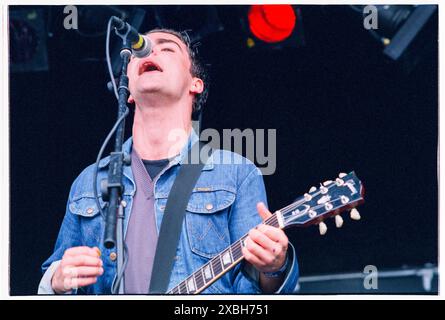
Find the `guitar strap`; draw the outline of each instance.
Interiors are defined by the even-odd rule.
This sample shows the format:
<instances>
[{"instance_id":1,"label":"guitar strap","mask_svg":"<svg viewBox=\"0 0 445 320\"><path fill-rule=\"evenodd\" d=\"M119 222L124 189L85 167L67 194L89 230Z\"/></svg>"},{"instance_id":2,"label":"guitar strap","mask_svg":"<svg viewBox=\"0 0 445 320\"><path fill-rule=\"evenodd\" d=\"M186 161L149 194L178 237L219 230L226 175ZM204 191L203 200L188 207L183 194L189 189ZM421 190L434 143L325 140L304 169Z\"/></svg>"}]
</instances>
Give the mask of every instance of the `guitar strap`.
<instances>
[{"instance_id":1,"label":"guitar strap","mask_svg":"<svg viewBox=\"0 0 445 320\"><path fill-rule=\"evenodd\" d=\"M158 239L150 283L149 293L154 293L161 294L167 291L171 273L174 264L176 252L179 241L186 209L190 197L194 187L208 158L211 154L213 150L203 142L199 141L193 145L188 154L188 157L180 167L179 172L170 191L166 205ZM204 152L200 152L205 148Z\"/></svg>"}]
</instances>

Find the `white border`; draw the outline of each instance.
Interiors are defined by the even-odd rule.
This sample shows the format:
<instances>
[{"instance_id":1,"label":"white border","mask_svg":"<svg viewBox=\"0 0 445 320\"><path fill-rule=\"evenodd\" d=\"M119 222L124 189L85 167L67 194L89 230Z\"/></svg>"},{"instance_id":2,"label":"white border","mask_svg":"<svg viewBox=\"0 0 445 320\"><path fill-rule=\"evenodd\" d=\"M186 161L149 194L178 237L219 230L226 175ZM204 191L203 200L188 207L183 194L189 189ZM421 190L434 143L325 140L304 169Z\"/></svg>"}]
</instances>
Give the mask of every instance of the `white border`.
<instances>
[{"instance_id":1,"label":"white border","mask_svg":"<svg viewBox=\"0 0 445 320\"><path fill-rule=\"evenodd\" d=\"M350 295L308 296L304 295L284 296L229 295L225 296L159 296L155 297L151 296L84 296L80 297L64 296L31 296L9 297L9 104L8 41L8 22L7 17L8 10L7 5L30 5L107 4L119 4L132 5L139 4L148 5L172 3L179 4L240 4L277 3L273 0L261 1L237 1L233 0L227 1L151 1L142 0L136 1L116 1L108 0L94 1L80 0L76 1L70 0L61 1L35 0L5 0L0 7L0 21L1 60L0 64L1 84L0 95L1 99L0 128L0 150L5 152L1 155L0 170L0 192L1 196L0 207L0 239L1 243L0 250L0 299L23 300L27 299L42 300L50 299L55 300L70 299L91 300L112 300L116 299L125 300L226 300L230 299L239 300L254 299L260 301L264 301L276 299L281 300L300 300L323 299L339 300L352 299L364 300L368 299L375 300L385 299L389 300L404 299L411 300L415 299L421 300L444 299L444 284L441 279L444 274L444 268L440 258L444 256L443 236L439 231L439 296L395 295ZM439 39L443 32L443 24L444 12L437 1L430 1L426 2L406 0L379 1L373 0L372 4L434 4L439 5ZM366 4L362 1L342 1L333 3L326 1L280 1L279 3L312 4L328 5L339 4ZM443 70L439 70L439 103L445 79ZM442 212L441 200L445 199L444 189L439 187L439 212ZM442 60L444 49L444 41L439 41L440 60ZM439 129L445 124L443 113L439 112ZM441 182L445 180L445 172L438 170L438 177ZM445 131L440 129L439 134L439 141L445 141ZM439 230L445 230L444 221L439 216ZM443 164L438 156L438 165ZM421 212L418 217L421 219Z\"/></svg>"},{"instance_id":2,"label":"white border","mask_svg":"<svg viewBox=\"0 0 445 320\"><path fill-rule=\"evenodd\" d=\"M0 150L2 150L0 166L0 192L1 196L0 203L0 266L0 298L9 295L9 140L9 107L8 102L9 96L8 49L7 43L8 35L6 26L8 22L7 17L7 7L3 5L0 9L0 20L2 24L0 28L1 54L0 71L1 81L0 98L1 96L0 121Z\"/></svg>"}]
</instances>

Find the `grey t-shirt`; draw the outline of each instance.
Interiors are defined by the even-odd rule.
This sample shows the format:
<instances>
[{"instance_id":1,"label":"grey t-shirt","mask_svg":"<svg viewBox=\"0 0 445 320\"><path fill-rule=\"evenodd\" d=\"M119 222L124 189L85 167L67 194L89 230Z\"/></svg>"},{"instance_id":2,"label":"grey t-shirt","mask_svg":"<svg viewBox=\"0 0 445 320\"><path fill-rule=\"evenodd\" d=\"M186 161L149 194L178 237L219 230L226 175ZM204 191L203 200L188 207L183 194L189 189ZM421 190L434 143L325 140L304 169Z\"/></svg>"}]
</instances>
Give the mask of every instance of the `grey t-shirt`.
<instances>
[{"instance_id":1,"label":"grey t-shirt","mask_svg":"<svg viewBox=\"0 0 445 320\"><path fill-rule=\"evenodd\" d=\"M157 160L141 160L134 148L131 155L131 164L136 186L136 191L133 201L132 209L126 235L126 243L128 250L128 261L124 276L124 288L125 294L146 294L148 293L158 237L155 220L154 197L153 189L155 177L169 164L169 159Z\"/></svg>"}]
</instances>

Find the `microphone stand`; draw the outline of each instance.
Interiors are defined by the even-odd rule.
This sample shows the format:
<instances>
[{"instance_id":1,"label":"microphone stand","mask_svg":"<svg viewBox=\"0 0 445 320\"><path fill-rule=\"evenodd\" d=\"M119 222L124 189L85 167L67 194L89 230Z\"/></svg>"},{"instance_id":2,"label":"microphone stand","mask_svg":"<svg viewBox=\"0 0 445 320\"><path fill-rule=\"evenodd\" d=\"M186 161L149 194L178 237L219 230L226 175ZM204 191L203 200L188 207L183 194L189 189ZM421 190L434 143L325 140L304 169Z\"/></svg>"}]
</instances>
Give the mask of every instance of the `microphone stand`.
<instances>
[{"instance_id":1,"label":"microphone stand","mask_svg":"<svg viewBox=\"0 0 445 320\"><path fill-rule=\"evenodd\" d=\"M124 187L122 182L123 170L123 165L130 165L130 158L128 154L124 154L122 149L125 129L125 118L119 125L116 132L115 140L114 151L110 153L110 159L108 173L108 178L101 181L102 198L109 203L105 221L105 229L104 244L106 248L111 249L116 246L117 254L117 278L115 278L119 283L113 283L112 292L114 294L124 294L123 272L124 264L124 237L123 233L124 221L124 208L122 204L122 198ZM131 44L127 39L126 34L117 34L123 38L123 44L120 52L120 56L122 60L122 67L118 90L118 119L122 117L128 109L127 102L129 93L128 84L127 68L131 55Z\"/></svg>"}]
</instances>

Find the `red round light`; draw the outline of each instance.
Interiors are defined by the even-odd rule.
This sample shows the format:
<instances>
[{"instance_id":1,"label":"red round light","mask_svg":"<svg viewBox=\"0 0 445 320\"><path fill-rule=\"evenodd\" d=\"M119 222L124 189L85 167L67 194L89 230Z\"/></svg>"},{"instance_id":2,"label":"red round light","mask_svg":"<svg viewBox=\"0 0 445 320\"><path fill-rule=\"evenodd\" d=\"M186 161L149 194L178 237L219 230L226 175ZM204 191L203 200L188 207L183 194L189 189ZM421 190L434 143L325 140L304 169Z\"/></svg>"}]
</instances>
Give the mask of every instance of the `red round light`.
<instances>
[{"instance_id":1,"label":"red round light","mask_svg":"<svg viewBox=\"0 0 445 320\"><path fill-rule=\"evenodd\" d=\"M254 36L263 41L270 43L283 41L285 39L290 36L295 26L296 20L296 16L294 10L291 5L252 5L249 10L248 15L249 27Z\"/></svg>"}]
</instances>

